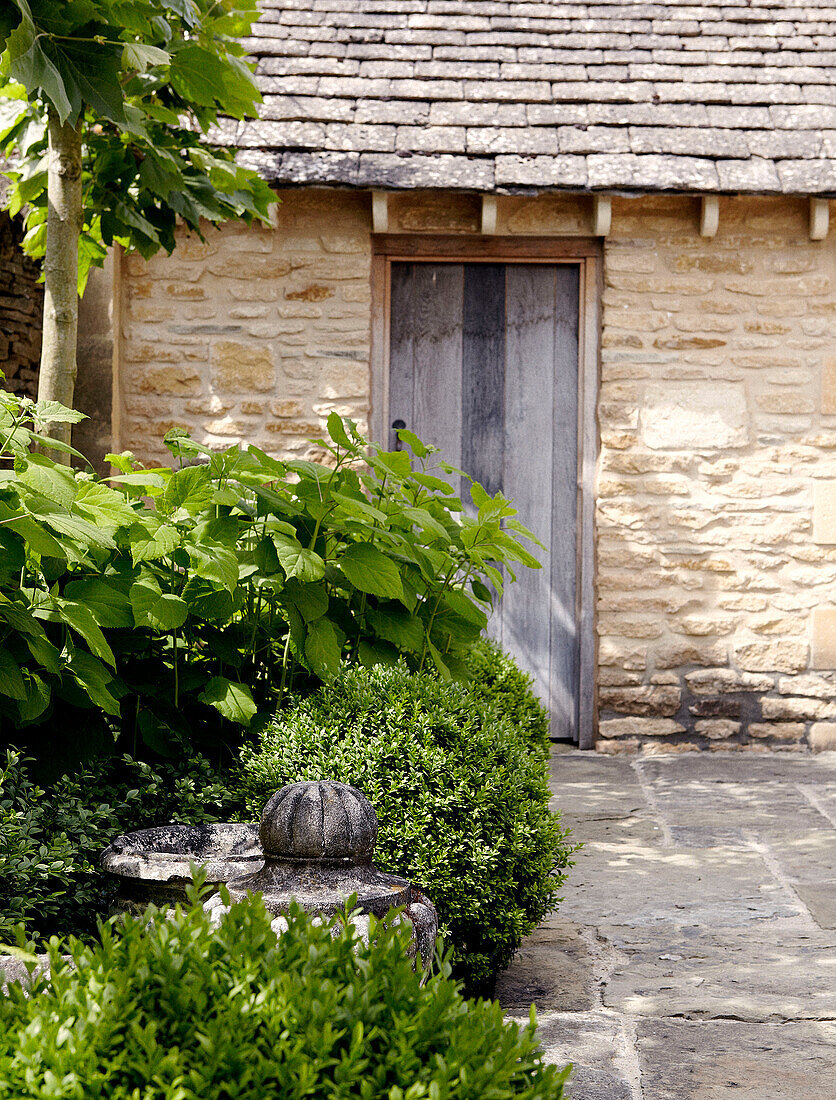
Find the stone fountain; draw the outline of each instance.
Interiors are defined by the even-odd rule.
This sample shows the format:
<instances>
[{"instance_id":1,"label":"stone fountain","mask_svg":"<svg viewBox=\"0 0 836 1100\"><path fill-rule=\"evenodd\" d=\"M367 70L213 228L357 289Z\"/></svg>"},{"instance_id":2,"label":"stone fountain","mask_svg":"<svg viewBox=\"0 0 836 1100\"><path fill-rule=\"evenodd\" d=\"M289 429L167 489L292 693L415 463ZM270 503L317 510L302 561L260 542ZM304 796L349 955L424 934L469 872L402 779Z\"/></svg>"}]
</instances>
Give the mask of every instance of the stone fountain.
<instances>
[{"instance_id":1,"label":"stone fountain","mask_svg":"<svg viewBox=\"0 0 836 1100\"><path fill-rule=\"evenodd\" d=\"M362 938L368 939L369 916L384 917L393 907L404 910L399 920L411 923L413 955L419 954L425 970L432 961L438 926L437 914L431 901L406 879L380 871L372 861L378 829L376 813L367 798L354 787L328 780L294 783L276 792L265 805L259 826L230 824L195 827L172 825L138 831L117 838L102 856L102 866L120 878L119 909L137 913L151 901L165 908L184 899L194 863L205 868L209 884L226 883L232 903L259 894L278 932L285 931L291 901L323 920L342 910L350 897L356 898L352 922ZM205 905L214 919L219 919L226 907L217 893Z\"/></svg>"}]
</instances>

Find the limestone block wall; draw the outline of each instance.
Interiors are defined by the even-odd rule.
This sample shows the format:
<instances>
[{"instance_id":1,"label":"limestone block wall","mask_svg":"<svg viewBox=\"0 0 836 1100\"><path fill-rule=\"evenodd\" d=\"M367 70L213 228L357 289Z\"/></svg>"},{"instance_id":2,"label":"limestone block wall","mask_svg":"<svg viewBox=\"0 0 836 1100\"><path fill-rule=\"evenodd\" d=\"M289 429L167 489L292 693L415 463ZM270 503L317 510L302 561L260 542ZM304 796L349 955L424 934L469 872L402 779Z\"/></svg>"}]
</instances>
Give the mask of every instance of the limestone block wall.
<instances>
[{"instance_id":1,"label":"limestone block wall","mask_svg":"<svg viewBox=\"0 0 836 1100\"><path fill-rule=\"evenodd\" d=\"M186 426L200 442L219 448L244 440L273 453L298 456L311 451L306 439L321 434L323 420L333 408L366 425L369 397L370 244L368 195L310 191L291 191L277 208L275 228L231 225L207 230L205 243L186 235L172 256L161 255L146 263L136 255L123 259L120 365L121 415L117 443L147 462L171 458L160 441L172 426Z\"/></svg>"},{"instance_id":2,"label":"limestone block wall","mask_svg":"<svg viewBox=\"0 0 836 1100\"><path fill-rule=\"evenodd\" d=\"M604 244L596 542L598 667L597 688L600 751L738 747L749 751L836 747L836 346L836 254L833 239L811 242L804 199L720 198L720 228L714 239L700 238L698 198L613 198L612 229ZM308 189L284 192L275 228L210 230L205 244L186 238L172 257L124 262L120 346L121 431L117 442L148 461L168 457L159 440L170 427L181 424L213 447L249 440L276 454L305 454L332 407L365 425L370 405L370 195ZM589 196L499 196L498 235L589 236L593 230ZM480 197L404 193L389 200L390 232L478 234Z\"/></svg>"},{"instance_id":3,"label":"limestone block wall","mask_svg":"<svg viewBox=\"0 0 836 1100\"><path fill-rule=\"evenodd\" d=\"M696 203L679 197L614 201L612 233L606 241L599 413L602 449L598 491L599 692L601 749L613 751L647 745L771 748L836 745L836 662L833 601L836 594L836 417L833 322L836 311L836 260L833 241L810 241L805 200L721 199L719 231L714 239L701 239L696 230Z\"/></svg>"},{"instance_id":4,"label":"limestone block wall","mask_svg":"<svg viewBox=\"0 0 836 1100\"><path fill-rule=\"evenodd\" d=\"M42 334L43 306L43 287L38 281L39 267L22 252L23 229L19 220L0 213L0 366L5 376L4 389L32 397L36 397Z\"/></svg>"}]
</instances>

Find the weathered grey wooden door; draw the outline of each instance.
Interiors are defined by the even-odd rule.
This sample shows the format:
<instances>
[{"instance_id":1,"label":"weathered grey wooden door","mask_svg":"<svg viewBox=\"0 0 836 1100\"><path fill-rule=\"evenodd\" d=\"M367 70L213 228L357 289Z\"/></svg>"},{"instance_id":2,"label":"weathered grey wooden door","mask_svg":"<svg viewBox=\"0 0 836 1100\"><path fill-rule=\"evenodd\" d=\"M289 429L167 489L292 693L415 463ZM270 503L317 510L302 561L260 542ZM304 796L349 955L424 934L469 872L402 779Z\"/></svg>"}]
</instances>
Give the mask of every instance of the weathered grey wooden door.
<instances>
[{"instance_id":1,"label":"weathered grey wooden door","mask_svg":"<svg viewBox=\"0 0 836 1100\"><path fill-rule=\"evenodd\" d=\"M550 710L552 736L577 740L579 647L577 601L578 395L579 265L573 264L395 263L391 267L389 399L389 425L399 420L424 440L439 447L444 458L468 472L493 493L500 490L515 502L520 519L549 547L542 570L519 569L517 582L509 585L491 624L491 633L534 677L536 690Z\"/></svg>"}]
</instances>

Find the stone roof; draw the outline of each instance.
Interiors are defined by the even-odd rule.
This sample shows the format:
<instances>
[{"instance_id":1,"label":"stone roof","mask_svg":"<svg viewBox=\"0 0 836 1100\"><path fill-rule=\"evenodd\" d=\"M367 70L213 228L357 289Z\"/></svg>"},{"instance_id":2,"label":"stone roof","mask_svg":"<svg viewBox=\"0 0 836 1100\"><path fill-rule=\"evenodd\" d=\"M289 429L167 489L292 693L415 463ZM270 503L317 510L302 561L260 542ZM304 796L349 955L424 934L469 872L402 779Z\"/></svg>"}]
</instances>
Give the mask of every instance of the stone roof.
<instances>
[{"instance_id":1,"label":"stone roof","mask_svg":"<svg viewBox=\"0 0 836 1100\"><path fill-rule=\"evenodd\" d=\"M546 0L262 0L262 16L246 45L256 60L264 101L260 122L230 125L226 140L242 148L241 160L258 167L271 182L288 185L310 183L382 188L452 188L507 192L545 189L836 194L836 2L817 0L710 0L704 3Z\"/></svg>"}]
</instances>

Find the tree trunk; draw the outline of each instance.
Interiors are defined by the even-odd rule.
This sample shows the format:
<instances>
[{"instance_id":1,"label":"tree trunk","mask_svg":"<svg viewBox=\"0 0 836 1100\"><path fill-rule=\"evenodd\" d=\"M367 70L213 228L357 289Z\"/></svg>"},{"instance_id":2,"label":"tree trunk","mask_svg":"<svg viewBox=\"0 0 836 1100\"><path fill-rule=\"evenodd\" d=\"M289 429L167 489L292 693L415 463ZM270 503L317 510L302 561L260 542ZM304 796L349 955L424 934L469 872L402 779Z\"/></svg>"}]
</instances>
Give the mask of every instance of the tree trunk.
<instances>
[{"instance_id":1,"label":"tree trunk","mask_svg":"<svg viewBox=\"0 0 836 1100\"><path fill-rule=\"evenodd\" d=\"M75 127L67 123L62 124L51 109L49 120L48 207L46 252L44 265L45 281L43 336L38 393L38 400L55 400L72 408L77 368L76 360L78 315L78 248L82 222L82 197L81 122ZM71 424L51 424L43 433L66 443L70 442ZM62 459L69 462L69 455L62 455Z\"/></svg>"}]
</instances>

